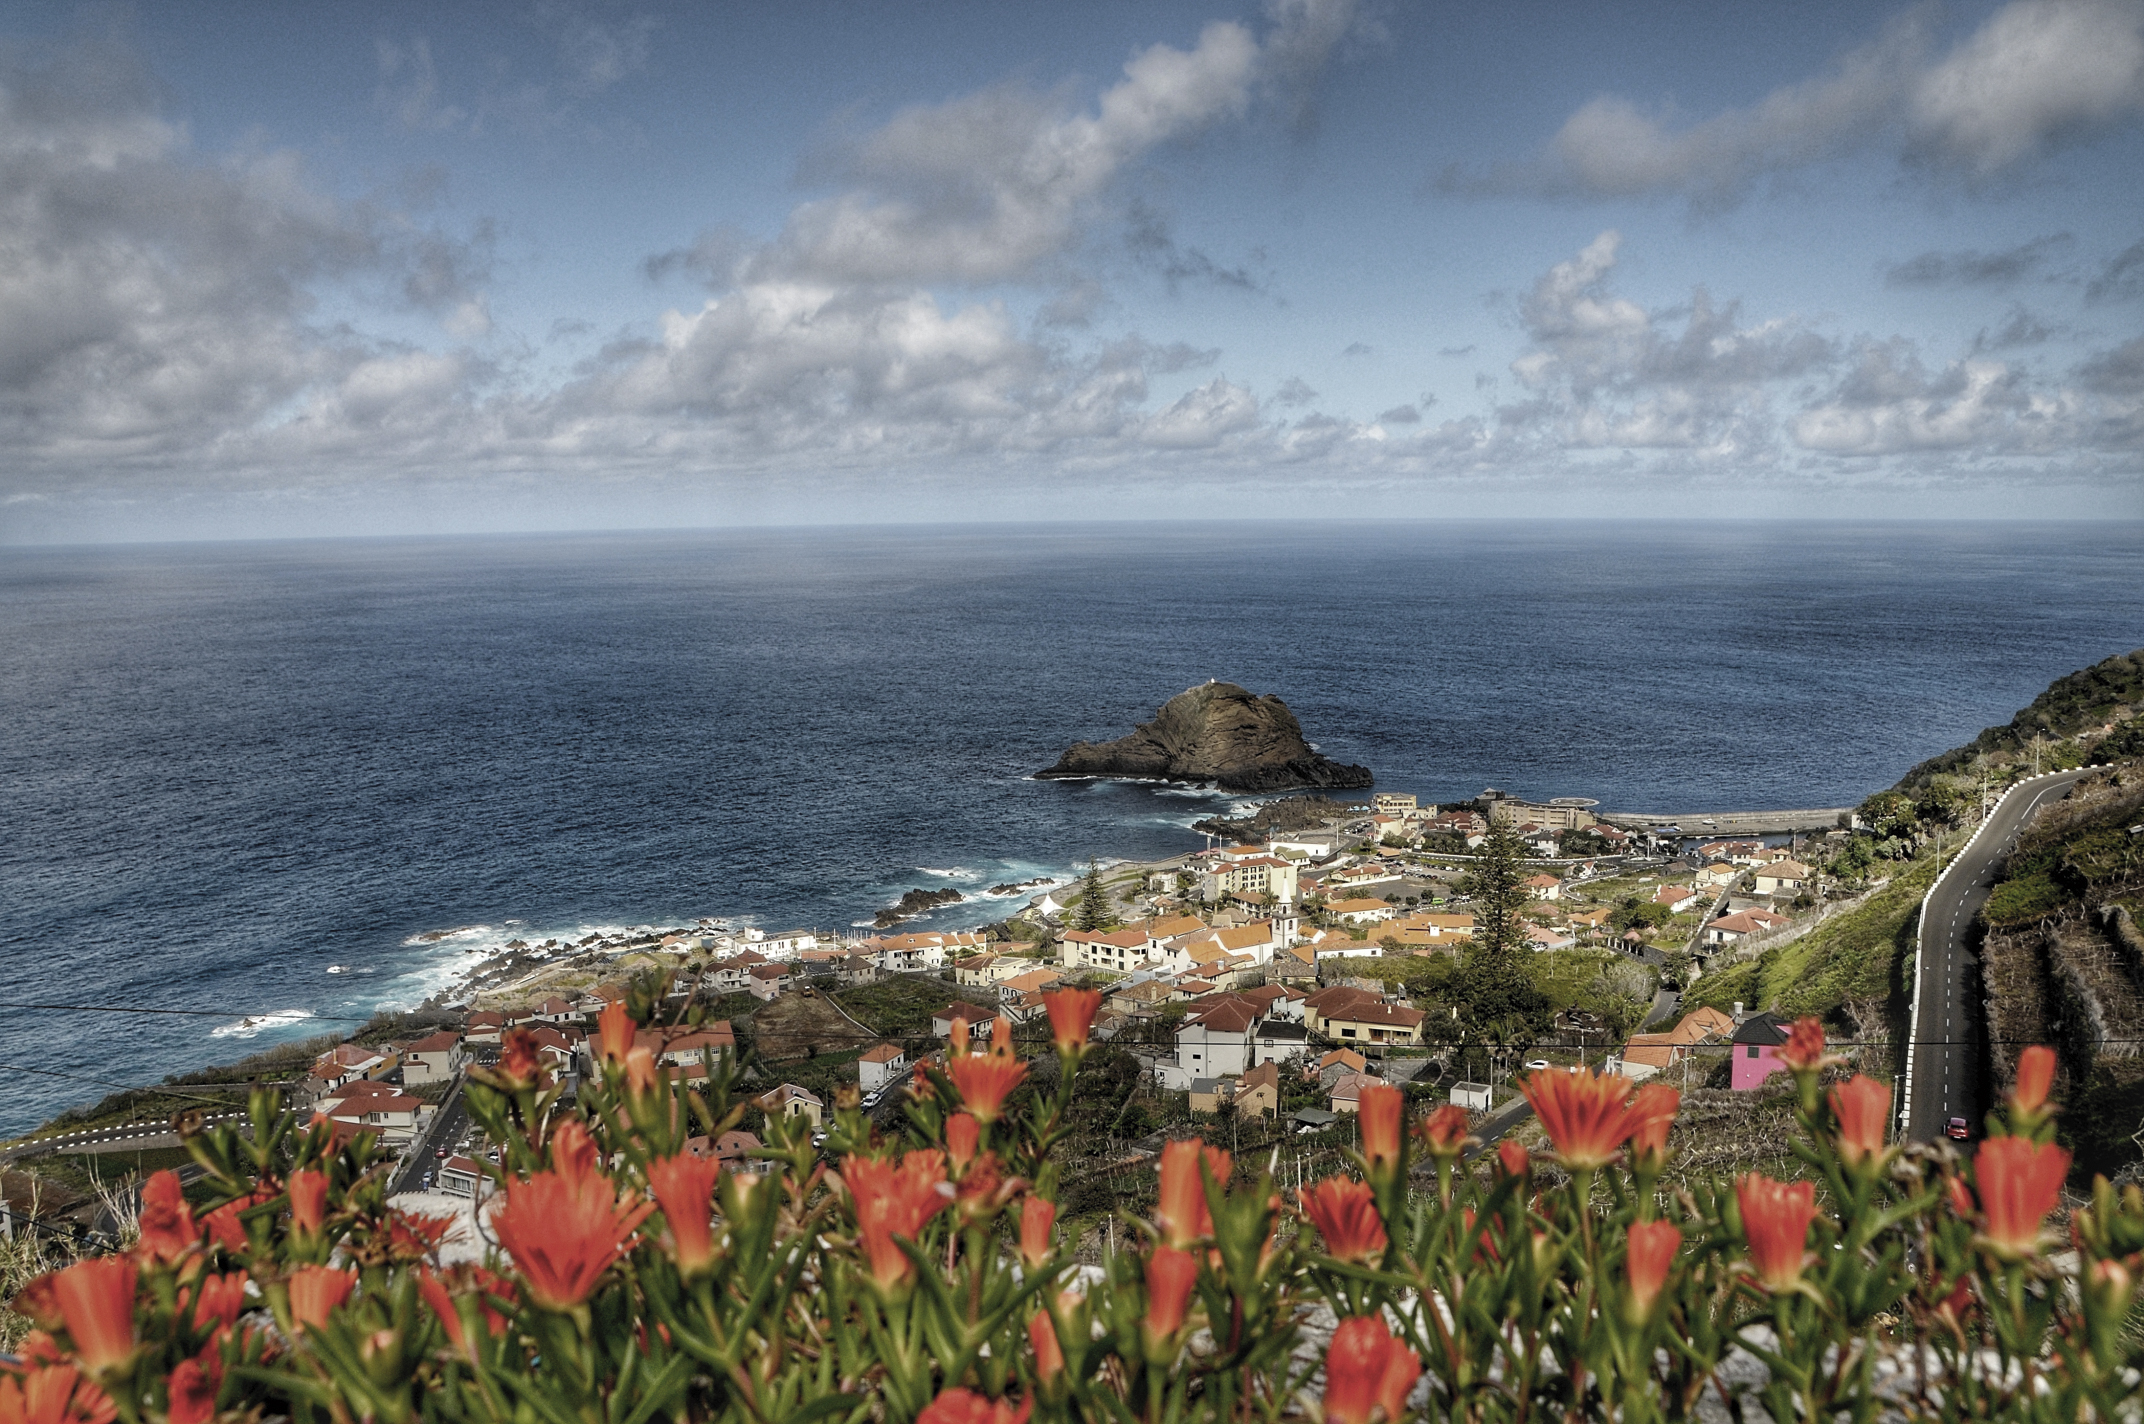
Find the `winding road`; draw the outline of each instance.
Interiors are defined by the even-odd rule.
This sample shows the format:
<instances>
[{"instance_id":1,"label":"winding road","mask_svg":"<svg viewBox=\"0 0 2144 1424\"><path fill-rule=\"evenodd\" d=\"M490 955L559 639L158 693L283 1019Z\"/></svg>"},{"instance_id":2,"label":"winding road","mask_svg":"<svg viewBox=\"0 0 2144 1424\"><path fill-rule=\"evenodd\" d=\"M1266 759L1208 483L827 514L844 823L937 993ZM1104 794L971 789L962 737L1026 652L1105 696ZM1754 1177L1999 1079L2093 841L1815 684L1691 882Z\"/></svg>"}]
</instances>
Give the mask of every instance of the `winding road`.
<instances>
[{"instance_id":1,"label":"winding road","mask_svg":"<svg viewBox=\"0 0 2144 1424\"><path fill-rule=\"evenodd\" d=\"M2001 798L1970 843L1945 870L1925 900L1921 924L1907 1101L1902 1107L1904 1137L1929 1142L1945 1137L1950 1118L1963 1117L1976 1137L1980 1131L1984 1015L1971 990L1970 975L1978 960L1973 951L1973 926L2006 857L2034 812L2049 801L2059 799L2086 771L2052 773L2018 783Z\"/></svg>"}]
</instances>

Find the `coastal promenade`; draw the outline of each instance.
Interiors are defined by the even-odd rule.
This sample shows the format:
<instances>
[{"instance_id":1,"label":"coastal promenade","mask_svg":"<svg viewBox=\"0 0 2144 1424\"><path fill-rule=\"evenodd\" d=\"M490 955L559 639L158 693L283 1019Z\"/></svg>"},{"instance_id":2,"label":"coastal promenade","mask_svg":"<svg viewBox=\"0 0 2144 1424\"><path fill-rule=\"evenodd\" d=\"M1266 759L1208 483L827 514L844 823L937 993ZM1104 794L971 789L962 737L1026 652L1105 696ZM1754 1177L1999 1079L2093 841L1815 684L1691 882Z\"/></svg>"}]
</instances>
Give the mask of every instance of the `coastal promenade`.
<instances>
[{"instance_id":1,"label":"coastal promenade","mask_svg":"<svg viewBox=\"0 0 2144 1424\"><path fill-rule=\"evenodd\" d=\"M1848 825L1854 809L1850 807L1791 810L1692 812L1676 815L1651 813L1601 812L1596 819L1627 830L1648 830L1672 825L1687 835L1711 837L1793 833L1829 830Z\"/></svg>"}]
</instances>

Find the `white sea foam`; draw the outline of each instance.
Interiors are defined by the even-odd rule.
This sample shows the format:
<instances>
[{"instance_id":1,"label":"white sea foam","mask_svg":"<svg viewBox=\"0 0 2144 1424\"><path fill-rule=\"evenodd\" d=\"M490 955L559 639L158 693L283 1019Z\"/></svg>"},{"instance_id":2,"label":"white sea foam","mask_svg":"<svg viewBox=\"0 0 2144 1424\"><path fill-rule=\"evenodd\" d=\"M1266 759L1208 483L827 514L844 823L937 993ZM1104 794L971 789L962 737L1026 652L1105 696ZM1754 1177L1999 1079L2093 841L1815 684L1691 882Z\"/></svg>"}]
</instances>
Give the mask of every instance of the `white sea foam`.
<instances>
[{"instance_id":1,"label":"white sea foam","mask_svg":"<svg viewBox=\"0 0 2144 1424\"><path fill-rule=\"evenodd\" d=\"M293 1008L268 1013L244 1019L239 1022L218 1027L210 1031L211 1038L252 1038L266 1031L287 1028L314 1017L311 1010Z\"/></svg>"},{"instance_id":2,"label":"white sea foam","mask_svg":"<svg viewBox=\"0 0 2144 1424\"><path fill-rule=\"evenodd\" d=\"M945 868L937 868L918 865L917 870L925 874L946 878L964 880L981 879L981 872L961 867Z\"/></svg>"}]
</instances>

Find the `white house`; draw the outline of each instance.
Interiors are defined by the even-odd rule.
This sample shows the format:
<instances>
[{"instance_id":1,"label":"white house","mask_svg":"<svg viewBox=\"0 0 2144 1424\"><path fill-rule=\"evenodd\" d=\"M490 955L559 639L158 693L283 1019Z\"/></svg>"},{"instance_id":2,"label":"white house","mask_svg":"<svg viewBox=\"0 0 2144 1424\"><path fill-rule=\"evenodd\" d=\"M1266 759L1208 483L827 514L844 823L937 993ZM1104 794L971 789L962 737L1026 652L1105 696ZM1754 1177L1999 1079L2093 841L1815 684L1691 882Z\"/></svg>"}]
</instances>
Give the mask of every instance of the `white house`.
<instances>
[{"instance_id":1,"label":"white house","mask_svg":"<svg viewBox=\"0 0 2144 1424\"><path fill-rule=\"evenodd\" d=\"M410 1043L403 1049L401 1064L404 1085L416 1085L449 1080L460 1070L464 1060L460 1035L450 1030L443 1030Z\"/></svg>"},{"instance_id":2,"label":"white house","mask_svg":"<svg viewBox=\"0 0 2144 1424\"><path fill-rule=\"evenodd\" d=\"M881 1043L866 1051L859 1059L859 1083L864 1092L882 1091L887 1085L897 1083L908 1074L910 1065L902 1046L891 1043Z\"/></svg>"}]
</instances>

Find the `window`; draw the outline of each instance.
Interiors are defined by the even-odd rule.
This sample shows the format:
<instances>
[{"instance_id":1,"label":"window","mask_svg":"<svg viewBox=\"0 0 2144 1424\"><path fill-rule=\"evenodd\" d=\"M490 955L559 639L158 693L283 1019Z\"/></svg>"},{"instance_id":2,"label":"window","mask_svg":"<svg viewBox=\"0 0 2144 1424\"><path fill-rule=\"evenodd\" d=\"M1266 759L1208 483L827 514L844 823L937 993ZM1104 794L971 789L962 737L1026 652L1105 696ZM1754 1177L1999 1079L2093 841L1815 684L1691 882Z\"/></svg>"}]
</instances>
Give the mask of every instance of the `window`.
<instances>
[{"instance_id":1,"label":"window","mask_svg":"<svg viewBox=\"0 0 2144 1424\"><path fill-rule=\"evenodd\" d=\"M1751 1059L1757 1059L1760 1055L1760 1050L1759 1046L1755 1044L1750 1044L1747 1055Z\"/></svg>"}]
</instances>

